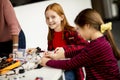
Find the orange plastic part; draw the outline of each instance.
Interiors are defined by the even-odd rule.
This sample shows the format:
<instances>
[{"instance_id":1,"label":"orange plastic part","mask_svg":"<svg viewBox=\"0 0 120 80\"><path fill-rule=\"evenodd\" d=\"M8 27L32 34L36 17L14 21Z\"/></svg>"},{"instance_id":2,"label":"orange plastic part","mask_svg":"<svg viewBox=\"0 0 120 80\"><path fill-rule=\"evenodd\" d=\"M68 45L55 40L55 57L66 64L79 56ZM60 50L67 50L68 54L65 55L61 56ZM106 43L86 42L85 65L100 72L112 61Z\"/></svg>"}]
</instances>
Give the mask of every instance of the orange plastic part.
<instances>
[{"instance_id":1,"label":"orange plastic part","mask_svg":"<svg viewBox=\"0 0 120 80\"><path fill-rule=\"evenodd\" d=\"M16 61L16 62L2 69L0 69L0 73L1 75L5 74L9 71L15 68L20 66L21 65L20 61Z\"/></svg>"}]
</instances>

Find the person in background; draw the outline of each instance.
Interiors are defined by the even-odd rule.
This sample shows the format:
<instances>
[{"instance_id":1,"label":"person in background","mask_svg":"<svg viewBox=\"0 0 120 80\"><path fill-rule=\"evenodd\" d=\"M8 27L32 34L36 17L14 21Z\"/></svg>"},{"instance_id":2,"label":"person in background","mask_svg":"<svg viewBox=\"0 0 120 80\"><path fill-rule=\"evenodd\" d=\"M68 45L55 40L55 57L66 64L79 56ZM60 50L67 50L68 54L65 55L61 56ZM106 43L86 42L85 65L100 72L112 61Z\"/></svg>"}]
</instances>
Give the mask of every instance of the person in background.
<instances>
[{"instance_id":1,"label":"person in background","mask_svg":"<svg viewBox=\"0 0 120 80\"><path fill-rule=\"evenodd\" d=\"M0 0L0 57L9 57L9 53L10 55L15 49L15 51L19 49L17 48L24 48L26 47L25 42L25 36L21 28L20 27L20 26L17 19L12 5L10 1L8 0Z\"/></svg>"},{"instance_id":2,"label":"person in background","mask_svg":"<svg viewBox=\"0 0 120 80\"><path fill-rule=\"evenodd\" d=\"M89 40L90 42L88 45L81 50L80 48L79 50L79 45L72 45L61 47L55 48L56 54L47 54L41 59L40 64L43 66L48 66L56 68L68 70L75 69L83 67L85 67L86 75L86 80L120 80L120 74L117 62L120 58L120 51L116 45L113 38L111 31L112 27L112 23L104 23L99 13L93 9L89 8L80 12L77 16L75 20L75 22L78 34L80 34L85 40ZM58 60L61 58L72 58L69 60Z\"/></svg>"},{"instance_id":3,"label":"person in background","mask_svg":"<svg viewBox=\"0 0 120 80\"><path fill-rule=\"evenodd\" d=\"M52 51L57 47L62 47L68 45L80 45L81 47L81 49L85 47L88 43L88 42L84 40L81 36L78 36L77 32L76 32L74 27L70 26L67 20L63 10L60 4L56 3L51 3L53 4L48 5L46 9L45 10L45 14L46 22L49 28L48 37L48 51ZM66 80L76 80L76 70L71 70L67 71L66 69L65 74L65 76ZM80 68L79 71L80 74L81 72L81 75L79 75L79 78L82 78L79 80L83 80L84 78L82 68ZM33 49L29 49L27 50L32 52L37 51Z\"/></svg>"}]
</instances>

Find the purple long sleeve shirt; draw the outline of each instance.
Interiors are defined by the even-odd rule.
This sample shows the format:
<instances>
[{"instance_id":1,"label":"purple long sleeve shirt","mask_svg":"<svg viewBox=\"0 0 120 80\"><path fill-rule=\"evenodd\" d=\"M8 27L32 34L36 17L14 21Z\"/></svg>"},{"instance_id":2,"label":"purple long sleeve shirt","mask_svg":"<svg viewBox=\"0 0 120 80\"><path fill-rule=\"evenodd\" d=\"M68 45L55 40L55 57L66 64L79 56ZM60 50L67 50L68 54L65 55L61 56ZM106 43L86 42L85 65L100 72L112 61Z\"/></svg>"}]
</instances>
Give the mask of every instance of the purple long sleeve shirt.
<instances>
[{"instance_id":1,"label":"purple long sleeve shirt","mask_svg":"<svg viewBox=\"0 0 120 80\"><path fill-rule=\"evenodd\" d=\"M65 54L66 57L75 56L69 60L52 60L48 61L46 65L52 67L62 69L68 70L72 69L76 69L84 66L86 71L86 79L89 80L120 80L120 75L117 62L116 58L114 56L113 51L109 43L106 39L105 37L101 37L97 39L92 41L88 44L88 46L81 50L80 51L79 46L74 45L65 47L64 46Z\"/></svg>"}]
</instances>

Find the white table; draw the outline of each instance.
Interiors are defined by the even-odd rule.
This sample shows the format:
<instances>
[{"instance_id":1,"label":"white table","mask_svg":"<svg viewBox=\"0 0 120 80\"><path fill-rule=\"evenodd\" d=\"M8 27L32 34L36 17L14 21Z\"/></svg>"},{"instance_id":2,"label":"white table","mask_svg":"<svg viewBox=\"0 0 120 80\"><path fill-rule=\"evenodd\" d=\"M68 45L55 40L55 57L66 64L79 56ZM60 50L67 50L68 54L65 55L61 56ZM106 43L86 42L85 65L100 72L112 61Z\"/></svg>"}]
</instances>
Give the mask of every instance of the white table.
<instances>
[{"instance_id":1,"label":"white table","mask_svg":"<svg viewBox=\"0 0 120 80\"><path fill-rule=\"evenodd\" d=\"M37 77L42 77L43 79L44 80L57 80L61 77L63 73L62 70L58 69L51 68L47 67L44 67L40 69L36 69L25 72L25 78L21 79L24 80L33 80Z\"/></svg>"},{"instance_id":2,"label":"white table","mask_svg":"<svg viewBox=\"0 0 120 80\"><path fill-rule=\"evenodd\" d=\"M61 69L57 69L48 67L43 67L39 69L28 70L30 71L25 71L25 73L15 75L11 75L6 77L4 76L0 76L0 80L35 80L36 77L42 77L43 79L44 80L59 80L61 77L61 80L65 80L64 79L63 71ZM18 79L13 79L16 78Z\"/></svg>"}]
</instances>

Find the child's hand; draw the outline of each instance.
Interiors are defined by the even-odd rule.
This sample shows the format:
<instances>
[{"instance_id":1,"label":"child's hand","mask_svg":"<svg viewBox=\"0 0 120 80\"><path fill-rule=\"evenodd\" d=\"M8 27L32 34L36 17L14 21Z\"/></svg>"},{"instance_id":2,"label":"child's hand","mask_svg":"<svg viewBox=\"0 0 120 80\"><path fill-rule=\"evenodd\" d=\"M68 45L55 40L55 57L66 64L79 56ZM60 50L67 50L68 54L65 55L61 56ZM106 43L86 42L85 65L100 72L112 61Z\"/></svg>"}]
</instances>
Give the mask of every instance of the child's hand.
<instances>
[{"instance_id":1,"label":"child's hand","mask_svg":"<svg viewBox=\"0 0 120 80\"><path fill-rule=\"evenodd\" d=\"M55 53L52 51L45 51L44 53L44 57L51 58L53 57L51 56Z\"/></svg>"},{"instance_id":2,"label":"child's hand","mask_svg":"<svg viewBox=\"0 0 120 80\"><path fill-rule=\"evenodd\" d=\"M49 52L46 52L44 56L48 58L50 58L56 60L65 58L64 55L64 49L62 47L58 47L58 49L57 47L53 53L52 53L48 51Z\"/></svg>"},{"instance_id":3,"label":"child's hand","mask_svg":"<svg viewBox=\"0 0 120 80\"><path fill-rule=\"evenodd\" d=\"M46 63L50 60L52 60L50 58L42 57L40 61L40 65L45 66L46 66Z\"/></svg>"},{"instance_id":4,"label":"child's hand","mask_svg":"<svg viewBox=\"0 0 120 80\"><path fill-rule=\"evenodd\" d=\"M54 52L54 57L55 55L56 59L64 59L65 57L64 52L65 54L65 52L63 48L64 47L57 47Z\"/></svg>"},{"instance_id":5,"label":"child's hand","mask_svg":"<svg viewBox=\"0 0 120 80\"><path fill-rule=\"evenodd\" d=\"M63 54L63 56L65 52L63 48L64 47L57 47L54 52L56 54Z\"/></svg>"},{"instance_id":6,"label":"child's hand","mask_svg":"<svg viewBox=\"0 0 120 80\"><path fill-rule=\"evenodd\" d=\"M35 48L28 48L26 51L26 53L31 54L36 52L38 50Z\"/></svg>"}]
</instances>

